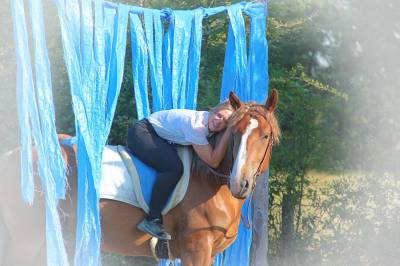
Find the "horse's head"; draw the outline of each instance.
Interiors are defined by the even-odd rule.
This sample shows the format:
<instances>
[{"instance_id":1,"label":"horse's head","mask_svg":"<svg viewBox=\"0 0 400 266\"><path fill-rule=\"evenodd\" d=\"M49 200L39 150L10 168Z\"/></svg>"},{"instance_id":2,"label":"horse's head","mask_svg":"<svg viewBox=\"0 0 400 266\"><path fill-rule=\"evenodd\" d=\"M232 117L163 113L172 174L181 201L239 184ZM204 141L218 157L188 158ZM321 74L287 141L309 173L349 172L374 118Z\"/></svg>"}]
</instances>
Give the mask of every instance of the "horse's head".
<instances>
[{"instance_id":1,"label":"horse's head","mask_svg":"<svg viewBox=\"0 0 400 266\"><path fill-rule=\"evenodd\" d=\"M228 183L230 190L234 197L239 198L245 198L251 191L254 187L258 176L267 170L271 158L272 146L279 141L280 131L277 121L274 115L274 111L278 101L278 94L276 90L272 90L271 94L268 98L265 105L260 105L253 103L242 103L235 94L231 91L229 98L232 106L236 109L235 113L231 116L232 129L233 135L233 152L234 160Z\"/></svg>"}]
</instances>

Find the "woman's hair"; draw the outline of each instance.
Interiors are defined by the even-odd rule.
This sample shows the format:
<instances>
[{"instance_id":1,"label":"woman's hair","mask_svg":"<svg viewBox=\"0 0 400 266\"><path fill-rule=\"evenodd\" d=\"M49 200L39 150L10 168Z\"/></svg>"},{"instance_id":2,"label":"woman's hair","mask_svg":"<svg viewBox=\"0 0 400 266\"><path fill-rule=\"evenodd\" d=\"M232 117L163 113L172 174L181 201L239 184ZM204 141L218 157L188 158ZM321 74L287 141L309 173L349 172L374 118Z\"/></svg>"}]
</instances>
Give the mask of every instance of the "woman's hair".
<instances>
[{"instance_id":1,"label":"woman's hair","mask_svg":"<svg viewBox=\"0 0 400 266\"><path fill-rule=\"evenodd\" d=\"M220 103L214 107L210 109L210 112L215 114L216 113L221 110L229 110L233 112L235 111L231 104L229 100L227 100L225 101Z\"/></svg>"}]
</instances>

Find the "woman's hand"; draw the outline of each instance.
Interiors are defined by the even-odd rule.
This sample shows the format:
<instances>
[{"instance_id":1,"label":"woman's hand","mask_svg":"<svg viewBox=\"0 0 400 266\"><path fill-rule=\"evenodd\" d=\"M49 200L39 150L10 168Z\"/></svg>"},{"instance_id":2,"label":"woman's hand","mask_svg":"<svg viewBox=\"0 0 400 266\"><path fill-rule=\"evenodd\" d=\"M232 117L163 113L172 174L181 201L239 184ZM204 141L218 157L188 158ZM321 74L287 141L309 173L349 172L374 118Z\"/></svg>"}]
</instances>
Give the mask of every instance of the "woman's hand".
<instances>
[{"instance_id":1,"label":"woman's hand","mask_svg":"<svg viewBox=\"0 0 400 266\"><path fill-rule=\"evenodd\" d=\"M232 125L228 126L227 127L221 138L217 143L214 149L213 148L210 144L204 145L196 145L194 144L192 145L197 155L206 163L210 166L214 168L217 168L224 157L232 134Z\"/></svg>"}]
</instances>

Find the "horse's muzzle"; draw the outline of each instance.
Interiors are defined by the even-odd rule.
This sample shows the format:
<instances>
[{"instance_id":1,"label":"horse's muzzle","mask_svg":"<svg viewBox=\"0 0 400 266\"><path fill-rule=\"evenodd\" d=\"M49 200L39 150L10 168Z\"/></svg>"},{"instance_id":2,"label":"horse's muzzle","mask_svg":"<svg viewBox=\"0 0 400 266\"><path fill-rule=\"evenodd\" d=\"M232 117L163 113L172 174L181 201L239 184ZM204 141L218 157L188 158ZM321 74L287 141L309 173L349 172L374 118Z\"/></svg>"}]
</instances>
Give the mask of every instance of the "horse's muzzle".
<instances>
[{"instance_id":1,"label":"horse's muzzle","mask_svg":"<svg viewBox=\"0 0 400 266\"><path fill-rule=\"evenodd\" d=\"M249 179L244 178L241 182L240 180L240 184L231 184L231 182L228 182L228 187L235 198L242 199L246 198L250 190L250 182L247 180Z\"/></svg>"}]
</instances>

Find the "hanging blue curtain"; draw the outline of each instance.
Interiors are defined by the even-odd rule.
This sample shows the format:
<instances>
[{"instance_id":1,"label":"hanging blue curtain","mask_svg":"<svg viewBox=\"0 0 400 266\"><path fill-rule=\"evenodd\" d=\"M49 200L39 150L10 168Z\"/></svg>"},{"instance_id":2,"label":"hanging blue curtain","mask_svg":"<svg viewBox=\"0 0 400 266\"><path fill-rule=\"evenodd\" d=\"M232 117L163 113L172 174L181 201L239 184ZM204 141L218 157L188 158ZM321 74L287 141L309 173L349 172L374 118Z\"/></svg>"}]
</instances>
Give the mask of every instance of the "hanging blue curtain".
<instances>
[{"instance_id":1,"label":"hanging blue curtain","mask_svg":"<svg viewBox=\"0 0 400 266\"><path fill-rule=\"evenodd\" d=\"M148 51L150 70L152 93L152 111L154 112L162 110L164 105L163 96L163 70L162 51L163 29L161 14L162 13L158 10L145 9L143 13L145 28L146 39Z\"/></svg>"},{"instance_id":2,"label":"hanging blue curtain","mask_svg":"<svg viewBox=\"0 0 400 266\"><path fill-rule=\"evenodd\" d=\"M242 14L242 5L237 4L227 7L227 10L230 20L227 39L227 44L225 56L224 67L221 90L221 101L227 98L231 90L235 92L243 101L247 101L250 99L246 84L247 56L246 40L245 23Z\"/></svg>"},{"instance_id":3,"label":"hanging blue curtain","mask_svg":"<svg viewBox=\"0 0 400 266\"><path fill-rule=\"evenodd\" d=\"M176 108L195 108L196 104L199 66L200 60L202 28L203 10L199 9L191 11L175 11L169 10L165 11L170 24L168 30L163 37L161 14L155 11L144 9L143 13L145 28L143 31L143 26L137 14L131 14L132 61L135 99L139 119L147 116L151 113L148 98L147 71L149 61L152 89L153 105L152 107L153 111Z\"/></svg>"},{"instance_id":4,"label":"hanging blue curtain","mask_svg":"<svg viewBox=\"0 0 400 266\"><path fill-rule=\"evenodd\" d=\"M140 18L137 14L130 14L131 30L132 61L132 72L134 88L134 93L136 102L137 114L139 120L146 117L150 114L150 109L148 97L148 84L147 80L148 70L148 61L147 46L144 32Z\"/></svg>"},{"instance_id":5,"label":"hanging blue curtain","mask_svg":"<svg viewBox=\"0 0 400 266\"><path fill-rule=\"evenodd\" d=\"M200 59L201 47L202 35L202 31L203 9L197 9L193 11L193 16L192 20L190 41L189 48L189 56L187 66L187 79L185 91L186 100L185 103L185 109L196 109L197 105L198 83L199 73Z\"/></svg>"},{"instance_id":6,"label":"hanging blue curtain","mask_svg":"<svg viewBox=\"0 0 400 266\"><path fill-rule=\"evenodd\" d=\"M264 101L267 94L267 44L265 36L266 20L265 5L255 3L240 3L231 6L183 11L174 11L169 9L155 10L95 0L54 0L57 7L60 23L65 62L67 66L75 119L78 149L78 196L75 265L99 265L101 240L98 191L102 153L103 148L109 134L121 85L124 66L128 17L131 27L133 87L139 118L148 116L151 111L174 108L196 109L203 19L221 12L227 12L230 20L221 91L221 100L226 99L230 90L234 91L244 100ZM24 163L21 168L23 198L31 204L33 200L32 160L30 152L33 138L39 157L39 169L42 185L46 192L46 226L48 265L68 265L57 210L57 199L65 197L65 175L54 125L54 109L52 105L50 64L48 60L40 0L30 0L30 5L35 56L36 91L33 80L24 10L22 0L14 0L12 4L17 60L17 92L19 120L21 131L21 158ZM221 256L216 257L215 265L248 265L252 230L246 230L241 223L237 241ZM249 51L247 55L245 23L243 13L251 18ZM152 101L150 106L148 85L151 84ZM170 23L164 34L164 23Z\"/></svg>"},{"instance_id":7,"label":"hanging blue curtain","mask_svg":"<svg viewBox=\"0 0 400 266\"><path fill-rule=\"evenodd\" d=\"M58 143L55 129L54 114L50 77L50 69L45 41L42 11L42 5L40 1L29 1L32 30L32 36L34 45L35 75L36 87L34 83L30 58L28 37L25 19L24 5L22 0L12 1L12 9L17 60L17 90L18 112L21 134L21 160L22 196L27 203L32 204L34 193L32 165L32 137L38 156L38 169L44 194L46 206L46 225L47 265L68 265L66 251L62 242L62 236L59 216L57 210L57 200L64 197L65 189L65 170Z\"/></svg>"},{"instance_id":8,"label":"hanging blue curtain","mask_svg":"<svg viewBox=\"0 0 400 266\"><path fill-rule=\"evenodd\" d=\"M106 120L105 129L106 129L105 136L109 134L116 108L117 99L120 92L124 70L125 54L126 50L127 26L129 7L120 3L116 8L104 8L104 25L105 35L106 77L107 98L106 103Z\"/></svg>"},{"instance_id":9,"label":"hanging blue curtain","mask_svg":"<svg viewBox=\"0 0 400 266\"><path fill-rule=\"evenodd\" d=\"M103 1L95 1L92 9L92 0L73 0L66 2L56 1L60 20L65 61L68 69L74 113L75 113L78 151L78 190L77 225L75 259L75 265L100 265L100 244L101 240L99 210L99 203L98 188L101 175L101 165L102 151L110 130L122 79L126 42L126 30L129 7L124 5L118 5L115 11L104 9Z\"/></svg>"},{"instance_id":10,"label":"hanging blue curtain","mask_svg":"<svg viewBox=\"0 0 400 266\"><path fill-rule=\"evenodd\" d=\"M250 26L250 44L247 69L246 84L247 88L246 89L249 93L250 100L254 100L258 103L264 103L268 95L268 84L269 80L268 73L268 46L266 36L266 22L267 8L263 5L249 7L243 11L250 16L251 25Z\"/></svg>"},{"instance_id":11,"label":"hanging blue curtain","mask_svg":"<svg viewBox=\"0 0 400 266\"><path fill-rule=\"evenodd\" d=\"M220 99L222 101L228 97L229 91L233 90L243 101L255 101L259 103L264 103L268 94L268 59L267 54L268 50L266 36L266 8L263 4L249 5L236 4L227 8L230 20L222 81ZM226 250L215 258L214 265L238 266L249 265L250 261L250 253L252 234L251 228L246 228L241 220L237 238L233 244ZM250 28L250 45L249 54L247 57L246 38L245 23L242 15L242 11L249 15L251 23ZM252 198L247 198L242 209L242 214L252 213L250 202ZM252 220L250 215L250 221Z\"/></svg>"}]
</instances>

